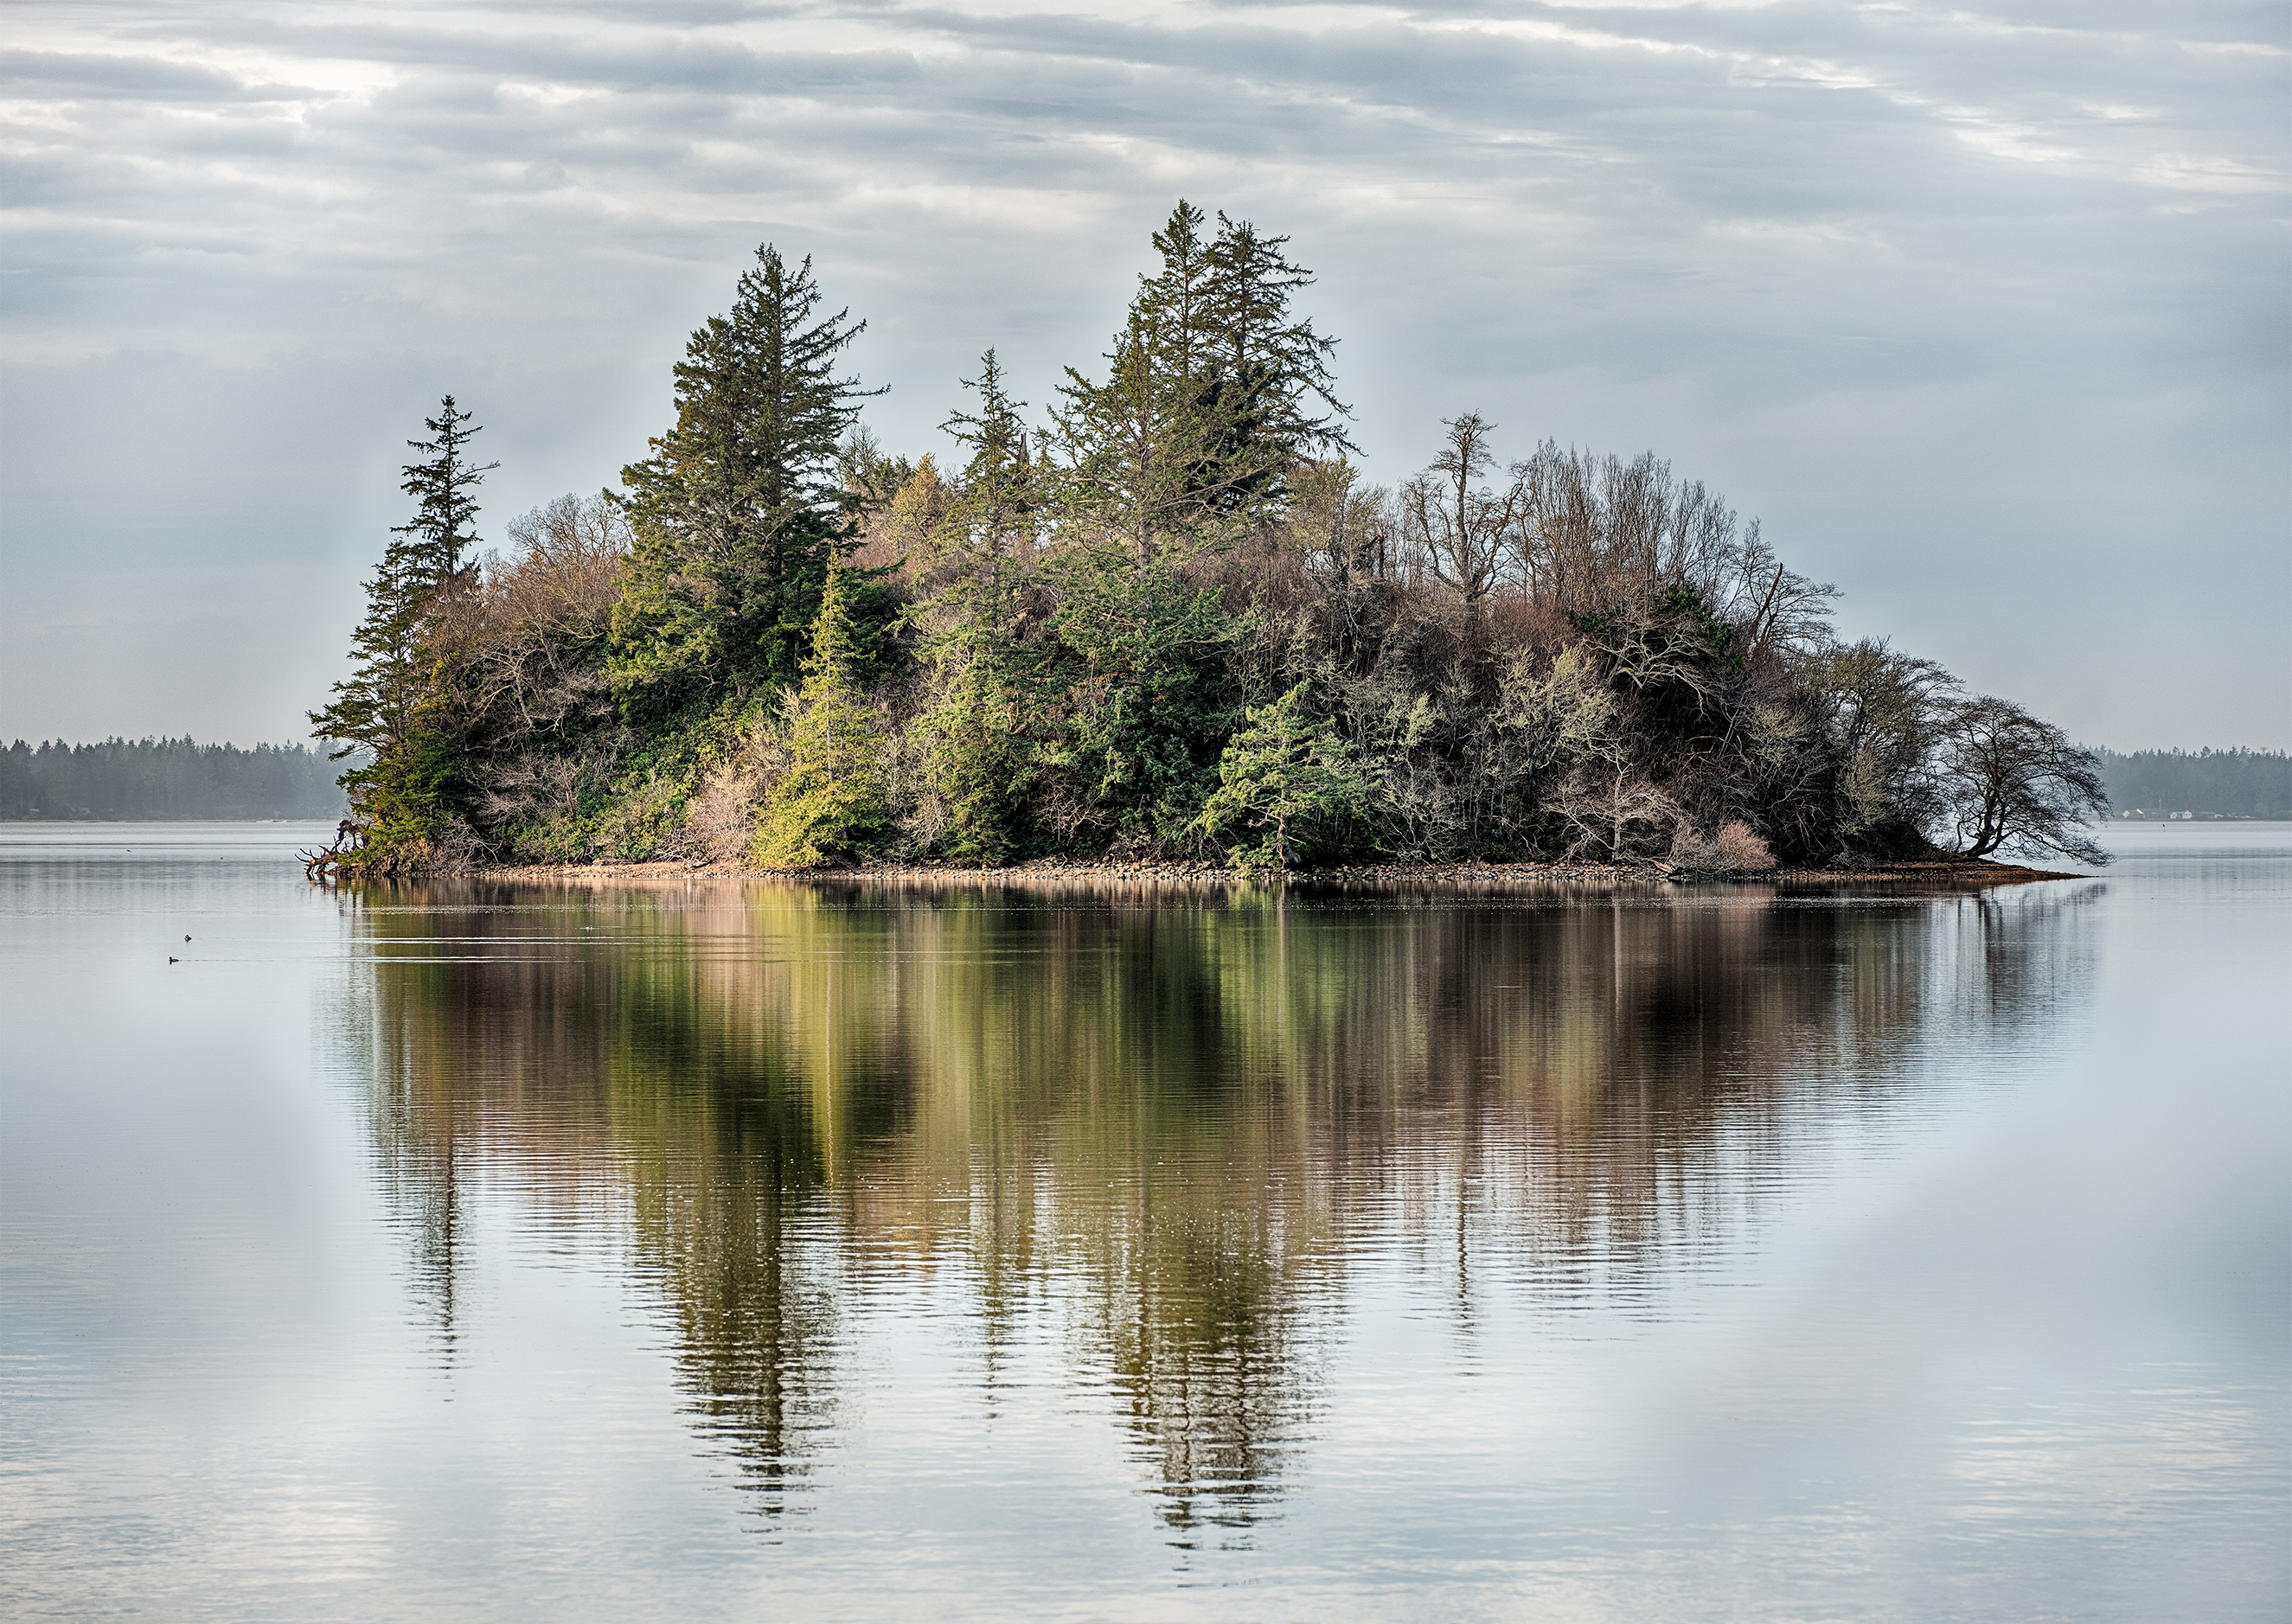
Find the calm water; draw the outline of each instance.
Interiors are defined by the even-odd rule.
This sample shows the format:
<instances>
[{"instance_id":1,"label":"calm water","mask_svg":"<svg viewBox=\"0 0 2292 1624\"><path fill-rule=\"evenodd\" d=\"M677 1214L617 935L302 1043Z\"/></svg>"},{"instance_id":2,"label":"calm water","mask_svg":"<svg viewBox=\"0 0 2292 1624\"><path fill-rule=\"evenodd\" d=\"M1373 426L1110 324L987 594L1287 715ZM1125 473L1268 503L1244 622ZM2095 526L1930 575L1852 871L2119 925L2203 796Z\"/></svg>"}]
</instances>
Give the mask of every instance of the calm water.
<instances>
[{"instance_id":1,"label":"calm water","mask_svg":"<svg viewBox=\"0 0 2292 1624\"><path fill-rule=\"evenodd\" d=\"M1971 897L1779 896L1756 887L1475 897L894 891L715 883L650 891L444 887L343 897L306 888L291 850L323 832L287 825L0 826L0 1610L12 1617L285 1618L2264 1619L2292 1610L2292 828L2111 829L2124 860L2106 876Z\"/></svg>"}]
</instances>

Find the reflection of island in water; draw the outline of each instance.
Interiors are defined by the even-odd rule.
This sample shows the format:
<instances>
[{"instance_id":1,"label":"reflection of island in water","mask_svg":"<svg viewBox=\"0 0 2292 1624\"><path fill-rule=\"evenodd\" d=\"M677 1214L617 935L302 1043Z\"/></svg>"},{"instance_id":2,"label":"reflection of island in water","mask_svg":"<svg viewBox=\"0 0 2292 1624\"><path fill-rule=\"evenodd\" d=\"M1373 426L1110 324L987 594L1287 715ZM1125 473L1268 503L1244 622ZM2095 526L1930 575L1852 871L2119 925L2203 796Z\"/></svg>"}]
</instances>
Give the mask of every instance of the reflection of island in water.
<instances>
[{"instance_id":1,"label":"reflection of island in water","mask_svg":"<svg viewBox=\"0 0 2292 1624\"><path fill-rule=\"evenodd\" d=\"M578 1224L625 1213L633 1265L668 1306L697 1424L779 1510L832 1433L842 1308L901 1272L961 1265L991 1371L1019 1317L1049 1305L1065 1319L1082 1378L1112 1387L1175 1529L1262 1516L1312 1403L1310 1371L1341 1306L1348 1258L1374 1240L1418 1258L1469 1330L1477 1281L1492 1267L1555 1314L1618 1291L1652 1299L1686 1242L1756 1220L1758 1169L1786 1166L1809 1115L1883 1105L1905 1040L1940 1021L1997 1022L2046 999L2083 936L2060 927L2078 892L1837 905L1741 888L1670 903L1647 896L1379 903L1246 893L1230 901L732 884L665 891L437 886L370 894L356 919L376 954L340 1028L363 1043L378 1151L398 1208L416 1234L419 1289L450 1346L461 1183L478 1173Z\"/></svg>"}]
</instances>

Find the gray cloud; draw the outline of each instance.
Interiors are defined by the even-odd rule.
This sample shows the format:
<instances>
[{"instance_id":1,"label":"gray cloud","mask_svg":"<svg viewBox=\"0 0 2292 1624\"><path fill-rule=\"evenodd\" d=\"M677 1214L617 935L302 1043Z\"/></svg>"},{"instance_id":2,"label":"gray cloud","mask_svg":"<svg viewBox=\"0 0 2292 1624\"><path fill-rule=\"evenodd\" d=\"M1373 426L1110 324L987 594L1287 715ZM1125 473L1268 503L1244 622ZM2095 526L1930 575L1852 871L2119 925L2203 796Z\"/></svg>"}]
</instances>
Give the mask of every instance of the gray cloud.
<instances>
[{"instance_id":1,"label":"gray cloud","mask_svg":"<svg viewBox=\"0 0 2292 1624\"><path fill-rule=\"evenodd\" d=\"M1516 451L1545 435L1626 451L1652 446L1761 515L1785 553L1847 588L1847 628L1885 631L2104 742L2292 742L2283 712L2287 410L2285 13L2276 5L1166 5L1021 12L944 5L101 5L20 4L1 67L11 605L36 623L0 657L1 732L168 728L283 737L335 669L362 572L396 513L394 467L424 407L451 388L490 425L492 521L562 489L605 484L667 418L668 365L763 238L815 256L830 296L871 319L858 363L893 391L870 413L887 440L923 450L981 348L999 344L1036 398L1104 346L1154 223L1180 193L1295 237L1378 478L1406 473L1457 409L1488 411Z\"/></svg>"}]
</instances>

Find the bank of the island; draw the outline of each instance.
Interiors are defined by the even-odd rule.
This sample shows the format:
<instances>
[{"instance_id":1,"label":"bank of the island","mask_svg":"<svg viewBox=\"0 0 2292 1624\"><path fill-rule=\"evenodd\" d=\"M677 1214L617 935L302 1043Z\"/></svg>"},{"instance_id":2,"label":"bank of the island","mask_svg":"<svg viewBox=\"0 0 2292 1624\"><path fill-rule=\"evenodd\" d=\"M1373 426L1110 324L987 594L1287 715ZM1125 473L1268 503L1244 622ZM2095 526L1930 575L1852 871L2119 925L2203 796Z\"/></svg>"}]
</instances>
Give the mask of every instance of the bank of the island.
<instances>
[{"instance_id":1,"label":"bank of the island","mask_svg":"<svg viewBox=\"0 0 2292 1624\"><path fill-rule=\"evenodd\" d=\"M1037 859L991 869L937 862L771 869L728 861L698 860L568 864L482 864L461 871L458 877L487 883L608 888L747 881L934 888L1223 891L1241 887L1285 886L1316 891L1464 896L1553 890L1588 891L1722 886L1802 891L1846 888L1957 893L2083 876L1990 860L1927 860L1745 872L1684 869L1671 864L1596 864L1544 862L1368 863L1272 870L1209 862Z\"/></svg>"}]
</instances>

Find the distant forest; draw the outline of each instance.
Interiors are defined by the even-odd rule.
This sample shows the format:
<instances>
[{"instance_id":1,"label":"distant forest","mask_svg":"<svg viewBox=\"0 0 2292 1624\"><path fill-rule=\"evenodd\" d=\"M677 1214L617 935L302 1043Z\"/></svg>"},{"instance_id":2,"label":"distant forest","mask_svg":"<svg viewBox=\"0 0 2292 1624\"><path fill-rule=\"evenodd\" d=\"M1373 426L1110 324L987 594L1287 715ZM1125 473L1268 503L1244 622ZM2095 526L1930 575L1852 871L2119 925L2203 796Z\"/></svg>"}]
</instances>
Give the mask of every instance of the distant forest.
<instances>
[{"instance_id":1,"label":"distant forest","mask_svg":"<svg viewBox=\"0 0 2292 1624\"><path fill-rule=\"evenodd\" d=\"M35 746L19 738L0 753L0 819L79 819L128 820L295 818L338 819L348 810L345 793L335 781L338 769L322 751L302 745L197 744L189 736L179 738L112 739L77 746L56 739Z\"/></svg>"},{"instance_id":2,"label":"distant forest","mask_svg":"<svg viewBox=\"0 0 2292 1624\"><path fill-rule=\"evenodd\" d=\"M2102 751L2109 800L2113 811L2191 812L2200 815L2277 818L2292 817L2292 753L2257 752L2242 748L2195 752L2154 750L2125 754Z\"/></svg>"}]
</instances>

